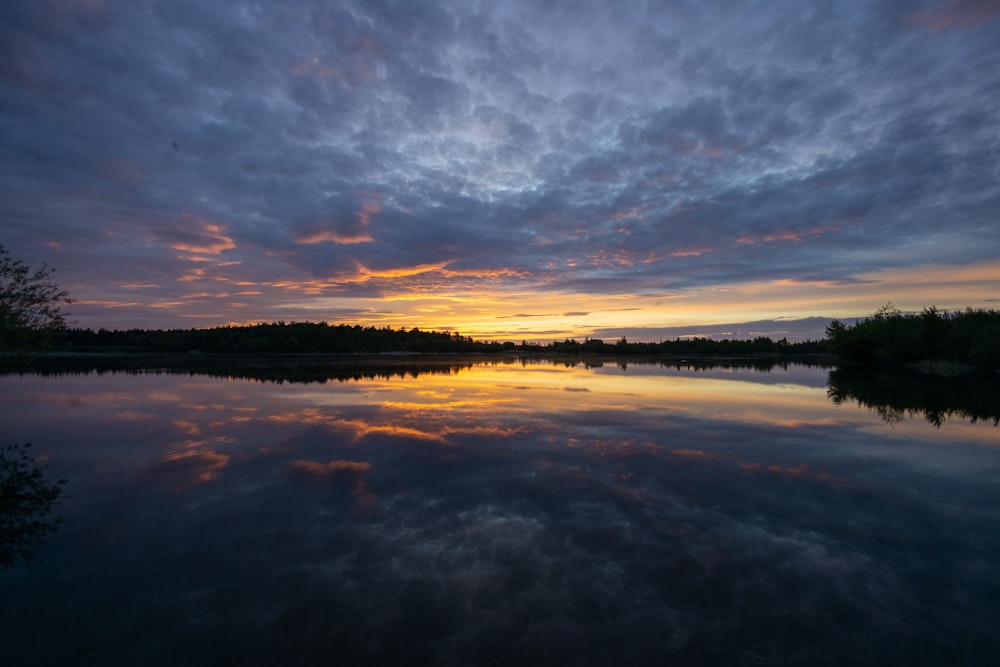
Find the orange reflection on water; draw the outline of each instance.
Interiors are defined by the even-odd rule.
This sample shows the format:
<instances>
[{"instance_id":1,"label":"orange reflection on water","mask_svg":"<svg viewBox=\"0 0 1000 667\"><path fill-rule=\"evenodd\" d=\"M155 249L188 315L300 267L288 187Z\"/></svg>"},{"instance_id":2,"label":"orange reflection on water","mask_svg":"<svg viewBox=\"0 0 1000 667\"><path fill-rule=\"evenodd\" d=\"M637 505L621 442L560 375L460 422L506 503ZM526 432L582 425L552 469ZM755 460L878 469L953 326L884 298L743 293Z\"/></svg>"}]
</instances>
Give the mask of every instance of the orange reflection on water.
<instances>
[{"instance_id":1,"label":"orange reflection on water","mask_svg":"<svg viewBox=\"0 0 1000 667\"><path fill-rule=\"evenodd\" d=\"M440 434L422 430L416 427L400 425L393 419L380 420L376 422L367 422L354 417L349 418L339 411L325 411L318 408L304 408L296 411L272 414L262 418L262 421L280 424L292 424L322 426L334 431L343 431L349 433L349 439L356 442L371 434L389 435L446 444L445 440Z\"/></svg>"},{"instance_id":2,"label":"orange reflection on water","mask_svg":"<svg viewBox=\"0 0 1000 667\"><path fill-rule=\"evenodd\" d=\"M371 463L366 461L356 461L339 459L330 461L326 463L301 459L296 459L288 463L288 469L295 473L300 473L315 477L326 477L336 479L343 479L352 484L351 493L362 506L372 506L377 503L378 499L376 495L369 491L365 475L371 467Z\"/></svg>"},{"instance_id":3,"label":"orange reflection on water","mask_svg":"<svg viewBox=\"0 0 1000 667\"><path fill-rule=\"evenodd\" d=\"M674 448L667 450L672 454L686 458L709 460L720 458L717 454L710 453L700 450L677 448Z\"/></svg>"},{"instance_id":4,"label":"orange reflection on water","mask_svg":"<svg viewBox=\"0 0 1000 667\"><path fill-rule=\"evenodd\" d=\"M371 466L370 462L364 461L335 460L325 463L299 459L289 462L290 469L300 471L319 476L324 476L344 472L362 473L368 470Z\"/></svg>"},{"instance_id":5,"label":"orange reflection on water","mask_svg":"<svg viewBox=\"0 0 1000 667\"><path fill-rule=\"evenodd\" d=\"M69 423L67 430L98 433L112 441L93 444L109 454L99 465L108 470L144 469L175 487L211 481L251 460L293 458L297 474L305 474L311 460L313 475L369 475L368 469L350 471L343 462L355 458L374 460L378 448L427 446L426 459L445 460L485 446L500 452L525 446L550 452L578 450L624 485L630 484L617 464L643 456L674 456L679 463L726 465L753 475L808 479L824 483L842 482L805 457L774 461L758 454L764 446L761 434L805 448L811 439L840 434L839 442L865 447L908 442L972 443L996 447L998 430L991 425L950 419L936 429L918 415L888 424L874 411L847 401L837 406L828 399L824 369L761 372L748 369L678 369L663 365L558 363L493 360L469 367L457 365L448 372L415 372L312 384L253 382L184 374L69 376L8 381L3 396L12 425L37 425L8 434L11 439L42 440L37 424ZM366 485L352 485L358 498L374 502ZM964 465L957 447L948 465ZM57 406L62 418L52 421L52 406ZM704 441L685 438L696 431ZM594 471L577 470L575 474L585 477ZM757 431L743 438L741 429Z\"/></svg>"},{"instance_id":6,"label":"orange reflection on water","mask_svg":"<svg viewBox=\"0 0 1000 667\"><path fill-rule=\"evenodd\" d=\"M701 417L771 423L806 424L821 423L830 419L830 407L825 388L790 384L762 384L734 374L732 379L700 376L691 373L647 374L640 368L591 370L581 364L569 367L540 364L506 364L482 366L452 375L423 375L405 387L397 383L367 383L368 388L392 391L392 397L383 397L382 407L405 409L412 416L416 411L460 414L486 410L524 411L558 413L611 409L621 411L656 410Z\"/></svg>"},{"instance_id":7,"label":"orange reflection on water","mask_svg":"<svg viewBox=\"0 0 1000 667\"><path fill-rule=\"evenodd\" d=\"M740 468L746 471L756 473L765 473L778 476L808 479L832 483L842 483L847 481L845 478L839 477L820 471L813 470L810 465L805 463L792 466L785 466L773 464L765 464L754 462L740 463Z\"/></svg>"},{"instance_id":8,"label":"orange reflection on water","mask_svg":"<svg viewBox=\"0 0 1000 667\"><path fill-rule=\"evenodd\" d=\"M216 478L220 470L226 467L232 458L229 454L221 453L212 449L205 440L190 440L176 444L162 457L149 465L148 472L156 476L166 478L169 484L176 489L182 489L196 483L206 482Z\"/></svg>"}]
</instances>

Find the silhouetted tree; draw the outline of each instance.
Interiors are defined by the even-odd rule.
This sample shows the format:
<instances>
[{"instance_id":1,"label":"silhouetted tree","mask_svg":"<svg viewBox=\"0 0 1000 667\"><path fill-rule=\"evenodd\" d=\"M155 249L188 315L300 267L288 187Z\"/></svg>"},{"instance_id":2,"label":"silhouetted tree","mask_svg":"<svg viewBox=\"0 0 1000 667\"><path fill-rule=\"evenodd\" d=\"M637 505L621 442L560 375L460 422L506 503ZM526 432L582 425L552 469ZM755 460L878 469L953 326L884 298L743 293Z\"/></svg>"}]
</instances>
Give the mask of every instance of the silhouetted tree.
<instances>
[{"instance_id":1,"label":"silhouetted tree","mask_svg":"<svg viewBox=\"0 0 1000 667\"><path fill-rule=\"evenodd\" d=\"M0 244L0 351L22 353L43 348L50 342L54 333L65 328L65 316L61 310L61 305L72 303L67 294L50 278L54 270L45 264L39 269L34 271L22 261L12 258L4 247Z\"/></svg>"},{"instance_id":2,"label":"silhouetted tree","mask_svg":"<svg viewBox=\"0 0 1000 667\"><path fill-rule=\"evenodd\" d=\"M918 314L901 312L890 304L877 310L872 316L848 326L835 319L826 327L827 343L830 351L845 360L870 364L895 365L927 361L952 361L988 369L1000 369L1000 312L993 310L972 310L949 313L930 306Z\"/></svg>"}]
</instances>

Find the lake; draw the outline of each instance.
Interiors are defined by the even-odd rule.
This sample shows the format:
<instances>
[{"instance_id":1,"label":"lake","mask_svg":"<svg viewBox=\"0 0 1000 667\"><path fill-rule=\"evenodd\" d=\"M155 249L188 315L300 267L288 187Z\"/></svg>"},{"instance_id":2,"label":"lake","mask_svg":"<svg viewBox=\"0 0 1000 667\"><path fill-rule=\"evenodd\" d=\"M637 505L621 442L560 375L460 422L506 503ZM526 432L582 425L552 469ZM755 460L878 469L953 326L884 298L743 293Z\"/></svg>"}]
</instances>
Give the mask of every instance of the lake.
<instances>
[{"instance_id":1,"label":"lake","mask_svg":"<svg viewBox=\"0 0 1000 667\"><path fill-rule=\"evenodd\" d=\"M177 366L153 370L80 367L0 376L3 444L29 442L50 479L68 479L56 513L65 520L39 550L40 562L0 570L1 665L556 665L996 665L1000 663L1000 395L997 378L924 380L805 365L771 365L439 359L431 361L380 360L328 368L287 363Z\"/></svg>"}]
</instances>

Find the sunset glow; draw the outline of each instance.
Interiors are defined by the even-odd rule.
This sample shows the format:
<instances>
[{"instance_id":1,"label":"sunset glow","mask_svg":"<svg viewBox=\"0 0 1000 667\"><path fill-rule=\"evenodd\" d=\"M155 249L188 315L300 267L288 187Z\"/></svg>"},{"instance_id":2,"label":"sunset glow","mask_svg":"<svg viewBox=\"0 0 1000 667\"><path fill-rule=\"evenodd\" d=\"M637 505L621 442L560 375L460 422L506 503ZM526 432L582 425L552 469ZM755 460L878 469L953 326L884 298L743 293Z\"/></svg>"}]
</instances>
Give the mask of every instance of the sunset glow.
<instances>
[{"instance_id":1,"label":"sunset glow","mask_svg":"<svg viewBox=\"0 0 1000 667\"><path fill-rule=\"evenodd\" d=\"M996 308L1000 300L1000 184L996 168L1000 148L998 4L982 0L771 5L619 2L581 8L531 3L354 3L335 0L255 1L220 10L186 2L139 4L111 1L16 3L0 11L9 64L0 75L0 242L19 260L56 267L56 278L75 300L69 314L76 327L183 328L277 321L311 321L454 331L483 340L537 341L589 337L658 340L687 335L820 338L829 319L863 317L890 301L902 310Z\"/></svg>"}]
</instances>

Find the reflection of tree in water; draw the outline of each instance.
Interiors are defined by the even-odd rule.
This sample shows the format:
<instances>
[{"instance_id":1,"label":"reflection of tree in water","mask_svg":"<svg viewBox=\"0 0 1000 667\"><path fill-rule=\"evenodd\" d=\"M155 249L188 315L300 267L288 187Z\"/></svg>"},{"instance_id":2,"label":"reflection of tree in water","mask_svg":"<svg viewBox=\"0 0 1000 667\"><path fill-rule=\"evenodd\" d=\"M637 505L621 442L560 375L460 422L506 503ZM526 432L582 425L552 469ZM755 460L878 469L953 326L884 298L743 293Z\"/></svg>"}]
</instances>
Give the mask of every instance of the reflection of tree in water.
<instances>
[{"instance_id":1,"label":"reflection of tree in water","mask_svg":"<svg viewBox=\"0 0 1000 667\"><path fill-rule=\"evenodd\" d=\"M903 422L906 417L906 413L903 411L890 406L880 405L868 406L875 411L887 424L894 425ZM941 426L938 422L937 426Z\"/></svg>"},{"instance_id":2,"label":"reflection of tree in water","mask_svg":"<svg viewBox=\"0 0 1000 667\"><path fill-rule=\"evenodd\" d=\"M346 382L370 379L416 378L421 375L450 375L465 371L477 365L547 365L593 369L614 365L625 371L629 368L649 366L680 371L707 371L721 368L750 370L766 373L776 368L784 370L800 362L777 361L773 359L675 358L595 356L590 357L541 355L520 357L497 355L454 357L443 355L413 356L371 355L161 355L126 354L120 356L79 354L81 355L36 358L27 363L12 364L0 358L0 374L31 372L40 375L86 375L92 373L169 374L200 375L230 379L243 379L278 383L309 383ZM809 361L806 365L823 365Z\"/></svg>"},{"instance_id":3,"label":"reflection of tree in water","mask_svg":"<svg viewBox=\"0 0 1000 667\"><path fill-rule=\"evenodd\" d=\"M854 401L873 410L889 424L899 423L908 415L923 415L928 422L939 428L948 418L959 418L975 423L981 421L992 422L994 426L1000 424L1000 379L987 375L975 375L959 377L930 377L916 373L898 373L872 372L852 367L831 370L828 381L828 396L835 403Z\"/></svg>"},{"instance_id":4,"label":"reflection of tree in water","mask_svg":"<svg viewBox=\"0 0 1000 667\"><path fill-rule=\"evenodd\" d=\"M470 360L457 360L441 356L410 359L405 357L297 355L246 356L230 355L206 356L129 354L118 357L109 356L43 357L33 359L29 366L6 364L0 358L0 374L29 372L40 375L85 375L93 373L160 374L200 375L230 379L242 379L281 384L343 382L371 379L413 378L425 374L453 374L472 367L475 363Z\"/></svg>"},{"instance_id":5,"label":"reflection of tree in water","mask_svg":"<svg viewBox=\"0 0 1000 667\"><path fill-rule=\"evenodd\" d=\"M60 497L65 479L51 484L44 479L44 467L35 465L34 460L28 454L29 443L22 445L7 445L0 448L0 567L11 567L18 556L28 564L38 559L37 552L47 534L55 530L62 519L49 520L51 509Z\"/></svg>"}]
</instances>

